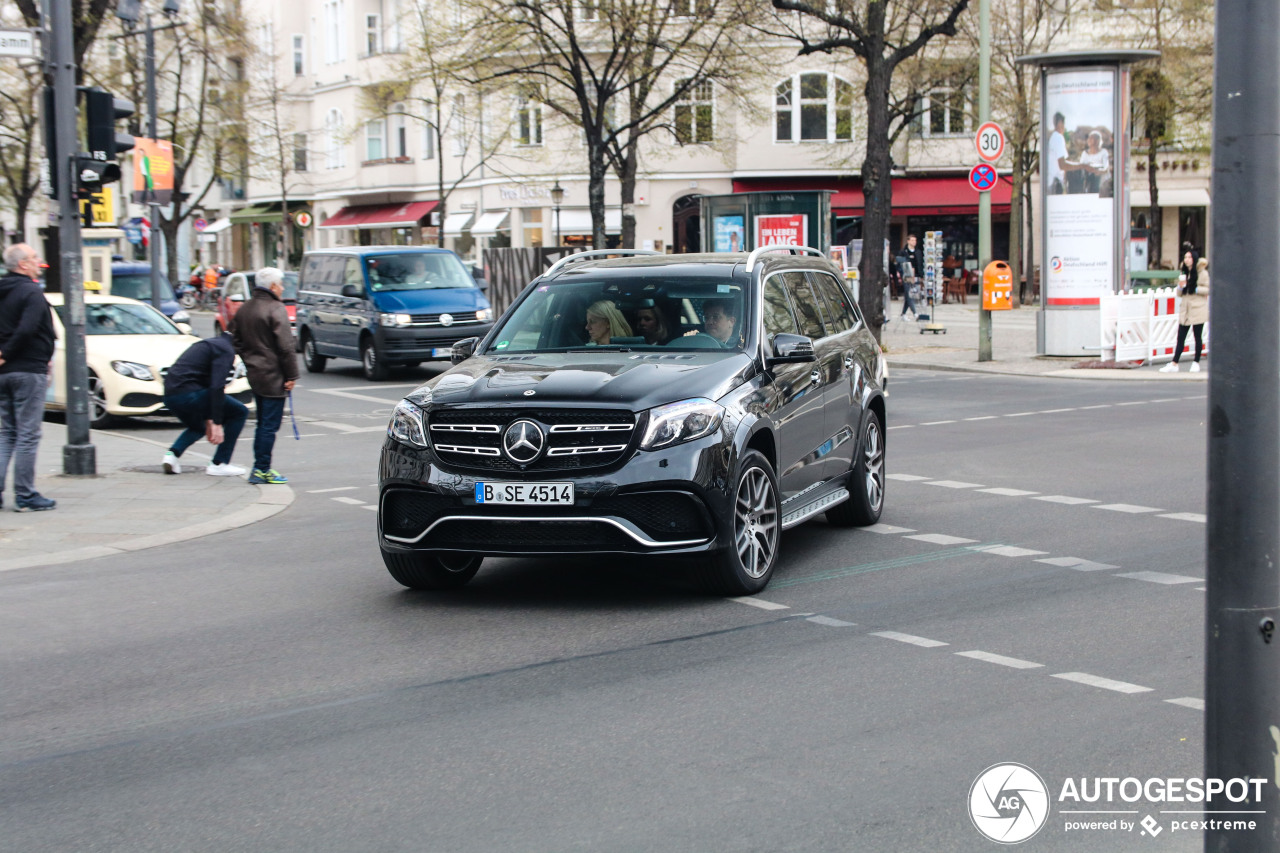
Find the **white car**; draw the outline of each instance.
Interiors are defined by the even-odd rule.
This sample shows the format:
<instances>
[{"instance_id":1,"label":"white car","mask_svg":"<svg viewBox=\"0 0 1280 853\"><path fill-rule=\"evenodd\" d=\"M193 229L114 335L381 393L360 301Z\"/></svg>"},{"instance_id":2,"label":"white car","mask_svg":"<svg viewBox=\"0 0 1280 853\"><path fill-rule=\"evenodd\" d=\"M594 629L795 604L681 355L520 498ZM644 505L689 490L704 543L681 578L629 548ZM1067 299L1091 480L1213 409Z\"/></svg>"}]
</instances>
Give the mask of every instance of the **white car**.
<instances>
[{"instance_id":1,"label":"white car","mask_svg":"<svg viewBox=\"0 0 1280 853\"><path fill-rule=\"evenodd\" d=\"M115 416L139 416L155 414L163 410L164 376L170 366L199 338L185 332L149 305L123 297L85 293L85 336L91 418L93 428L104 428ZM57 339L46 407L51 410L66 410L64 302L61 293L45 293L53 309ZM225 391L245 403L252 400L243 365L238 356Z\"/></svg>"}]
</instances>

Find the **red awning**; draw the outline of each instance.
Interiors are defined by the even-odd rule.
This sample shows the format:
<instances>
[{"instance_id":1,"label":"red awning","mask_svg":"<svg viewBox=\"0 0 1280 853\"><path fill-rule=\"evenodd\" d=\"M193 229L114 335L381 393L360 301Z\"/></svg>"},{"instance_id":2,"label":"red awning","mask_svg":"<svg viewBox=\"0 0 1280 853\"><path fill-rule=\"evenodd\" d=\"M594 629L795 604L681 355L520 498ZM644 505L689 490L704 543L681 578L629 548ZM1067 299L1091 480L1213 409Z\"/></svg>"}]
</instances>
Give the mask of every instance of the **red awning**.
<instances>
[{"instance_id":1,"label":"red awning","mask_svg":"<svg viewBox=\"0 0 1280 853\"><path fill-rule=\"evenodd\" d=\"M896 177L892 179L892 212L897 216L960 214L977 214L979 193L969 185L967 176L944 176L940 177ZM861 182L856 179L832 179L812 178L794 179L777 178L773 179L742 179L734 181L734 192L764 191L769 192L782 192L800 190L834 190L832 209L840 216L862 216L865 203ZM1010 211L1011 179L1003 174L992 192L992 213L1005 215Z\"/></svg>"},{"instance_id":2,"label":"red awning","mask_svg":"<svg viewBox=\"0 0 1280 853\"><path fill-rule=\"evenodd\" d=\"M396 204L378 205L348 206L341 209L318 227L326 229L347 228L366 228L405 227L415 224L429 213L439 204L435 201L416 201Z\"/></svg>"}]
</instances>

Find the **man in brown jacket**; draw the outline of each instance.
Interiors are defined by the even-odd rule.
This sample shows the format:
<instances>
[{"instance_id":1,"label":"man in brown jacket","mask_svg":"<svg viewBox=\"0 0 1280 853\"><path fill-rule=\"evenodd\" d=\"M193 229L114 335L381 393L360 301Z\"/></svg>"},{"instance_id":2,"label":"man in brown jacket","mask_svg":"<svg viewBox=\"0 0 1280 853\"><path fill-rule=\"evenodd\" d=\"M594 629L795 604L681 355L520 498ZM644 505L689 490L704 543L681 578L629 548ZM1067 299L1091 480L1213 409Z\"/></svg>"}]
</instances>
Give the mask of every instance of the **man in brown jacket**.
<instances>
[{"instance_id":1,"label":"man in brown jacket","mask_svg":"<svg viewBox=\"0 0 1280 853\"><path fill-rule=\"evenodd\" d=\"M254 393L257 411L257 424L254 437L254 466L247 482L259 484L283 484L288 480L272 467L271 463L276 434L281 425L286 399L299 376L294 343L286 308L281 300L283 289L283 273L275 267L266 267L256 273L251 299L236 312L230 327L237 353L245 364L250 385Z\"/></svg>"}]
</instances>

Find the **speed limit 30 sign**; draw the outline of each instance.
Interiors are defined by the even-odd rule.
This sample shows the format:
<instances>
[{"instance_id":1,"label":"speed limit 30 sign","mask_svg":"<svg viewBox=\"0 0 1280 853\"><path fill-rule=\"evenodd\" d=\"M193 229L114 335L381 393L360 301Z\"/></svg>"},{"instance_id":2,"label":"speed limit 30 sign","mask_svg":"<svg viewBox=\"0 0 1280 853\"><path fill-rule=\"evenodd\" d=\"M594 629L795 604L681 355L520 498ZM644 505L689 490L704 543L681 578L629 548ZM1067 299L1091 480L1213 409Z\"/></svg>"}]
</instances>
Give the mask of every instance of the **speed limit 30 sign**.
<instances>
[{"instance_id":1,"label":"speed limit 30 sign","mask_svg":"<svg viewBox=\"0 0 1280 853\"><path fill-rule=\"evenodd\" d=\"M1005 136L999 125L994 122L986 122L978 128L975 138L975 143L979 157L987 162L994 162L1002 156L1005 145Z\"/></svg>"}]
</instances>

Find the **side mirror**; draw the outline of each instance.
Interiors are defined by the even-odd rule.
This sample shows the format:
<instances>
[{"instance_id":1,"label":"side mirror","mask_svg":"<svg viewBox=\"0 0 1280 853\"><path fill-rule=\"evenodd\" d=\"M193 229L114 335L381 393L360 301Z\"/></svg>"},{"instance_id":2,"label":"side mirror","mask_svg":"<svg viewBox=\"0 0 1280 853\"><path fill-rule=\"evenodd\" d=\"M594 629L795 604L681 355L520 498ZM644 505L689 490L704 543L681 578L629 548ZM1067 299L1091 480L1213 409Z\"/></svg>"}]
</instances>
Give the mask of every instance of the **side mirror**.
<instances>
[{"instance_id":1,"label":"side mirror","mask_svg":"<svg viewBox=\"0 0 1280 853\"><path fill-rule=\"evenodd\" d=\"M460 363L471 357L475 348L479 341L479 337L471 337L459 341L454 344L451 351L451 363L455 365Z\"/></svg>"},{"instance_id":2,"label":"side mirror","mask_svg":"<svg viewBox=\"0 0 1280 853\"><path fill-rule=\"evenodd\" d=\"M362 298L363 295L360 287L353 284L345 284L340 291L342 297L351 298Z\"/></svg>"},{"instance_id":3,"label":"side mirror","mask_svg":"<svg viewBox=\"0 0 1280 853\"><path fill-rule=\"evenodd\" d=\"M779 333L774 338L772 344L774 355L766 360L766 364L770 366L778 364L816 362L816 357L812 341L809 337L785 333Z\"/></svg>"},{"instance_id":4,"label":"side mirror","mask_svg":"<svg viewBox=\"0 0 1280 853\"><path fill-rule=\"evenodd\" d=\"M234 302L241 303L245 301L244 294L240 293L235 293L227 297L229 301Z\"/></svg>"},{"instance_id":5,"label":"side mirror","mask_svg":"<svg viewBox=\"0 0 1280 853\"><path fill-rule=\"evenodd\" d=\"M179 322L174 324L183 334L195 336L190 325L186 323Z\"/></svg>"}]
</instances>

